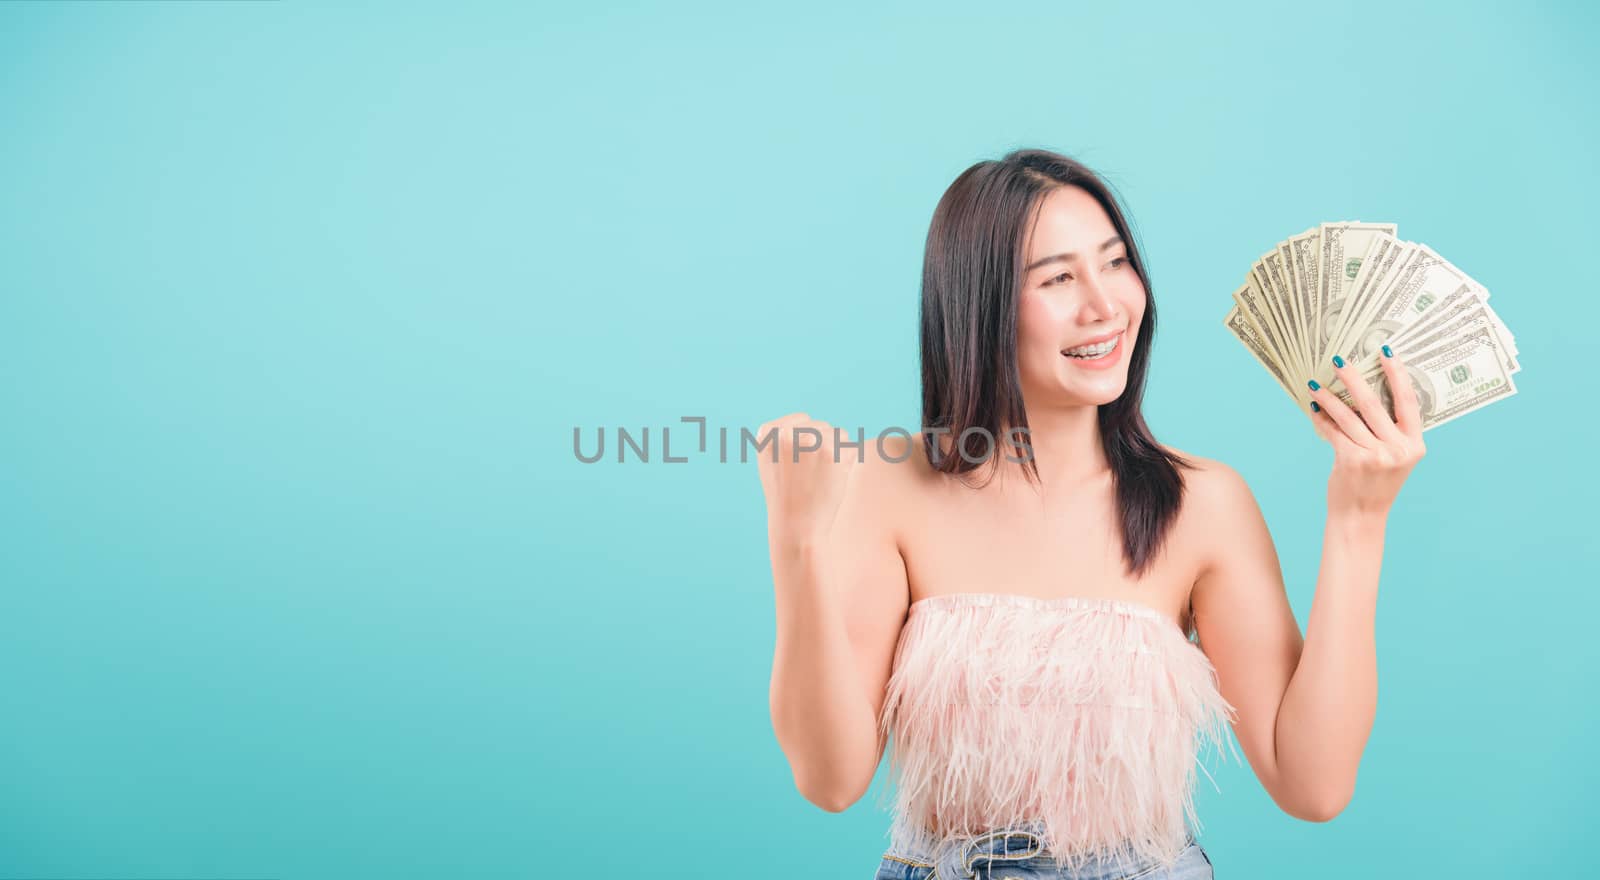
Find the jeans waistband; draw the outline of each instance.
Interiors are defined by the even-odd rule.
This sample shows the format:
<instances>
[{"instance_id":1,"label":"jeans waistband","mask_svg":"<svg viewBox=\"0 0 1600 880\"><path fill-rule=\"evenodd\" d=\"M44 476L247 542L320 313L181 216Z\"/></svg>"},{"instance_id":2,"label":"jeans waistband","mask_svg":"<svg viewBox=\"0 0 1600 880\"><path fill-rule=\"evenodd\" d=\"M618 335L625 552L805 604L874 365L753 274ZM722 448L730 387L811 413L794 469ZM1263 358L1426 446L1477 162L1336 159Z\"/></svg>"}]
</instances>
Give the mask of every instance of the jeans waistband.
<instances>
[{"instance_id":1,"label":"jeans waistband","mask_svg":"<svg viewBox=\"0 0 1600 880\"><path fill-rule=\"evenodd\" d=\"M993 830L969 837L938 841L931 835L903 835L894 841L886 855L915 864L937 867L935 875L943 880L966 880L987 875L989 870L1009 863L1053 854L1043 846L1042 823L1030 823L1009 828ZM1155 866L1157 862L1120 853L1094 853L1077 857L1074 875L1084 878L1112 878L1133 875ZM1183 849L1196 842L1193 833L1186 832Z\"/></svg>"}]
</instances>

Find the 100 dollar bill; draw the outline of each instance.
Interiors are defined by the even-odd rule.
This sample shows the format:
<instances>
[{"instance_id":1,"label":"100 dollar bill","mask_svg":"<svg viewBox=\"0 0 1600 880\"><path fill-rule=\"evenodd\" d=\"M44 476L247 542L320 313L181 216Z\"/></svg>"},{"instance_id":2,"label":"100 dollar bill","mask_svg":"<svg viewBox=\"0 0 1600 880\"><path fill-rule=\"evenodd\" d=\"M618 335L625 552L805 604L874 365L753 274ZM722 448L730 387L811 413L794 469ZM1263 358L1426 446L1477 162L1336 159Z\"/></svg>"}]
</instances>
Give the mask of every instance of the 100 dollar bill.
<instances>
[{"instance_id":1,"label":"100 dollar bill","mask_svg":"<svg viewBox=\"0 0 1600 880\"><path fill-rule=\"evenodd\" d=\"M1509 371L1499 335L1485 321L1466 333L1447 338L1434 348L1407 358L1403 369L1410 380L1417 397L1422 431L1426 431L1501 399L1514 395L1518 391ZM1385 373L1381 372L1367 381L1391 419L1395 418L1393 397ZM1360 411L1348 389L1337 379L1327 387L1348 406Z\"/></svg>"}]
</instances>

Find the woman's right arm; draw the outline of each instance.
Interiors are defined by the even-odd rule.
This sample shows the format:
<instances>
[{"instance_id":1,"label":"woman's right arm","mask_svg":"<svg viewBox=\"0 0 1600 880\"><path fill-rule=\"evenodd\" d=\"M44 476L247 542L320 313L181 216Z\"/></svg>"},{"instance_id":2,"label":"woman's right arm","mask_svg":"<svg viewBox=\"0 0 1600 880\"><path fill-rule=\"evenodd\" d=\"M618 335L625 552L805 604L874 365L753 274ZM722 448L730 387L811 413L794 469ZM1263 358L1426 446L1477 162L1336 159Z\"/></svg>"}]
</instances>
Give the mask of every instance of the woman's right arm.
<instances>
[{"instance_id":1,"label":"woman's right arm","mask_svg":"<svg viewBox=\"0 0 1600 880\"><path fill-rule=\"evenodd\" d=\"M777 627L769 706L775 732L801 795L824 809L837 813L857 801L869 788L885 747L878 725L895 650L909 603L908 580L893 528L894 461L882 460L870 440L863 451L840 450L841 463L834 465L832 427L799 414L768 423L781 429L777 463L762 454L763 483L767 493L769 549L773 567ZM821 450L801 453L798 465L792 462L793 426L814 427L824 435Z\"/></svg>"}]
</instances>

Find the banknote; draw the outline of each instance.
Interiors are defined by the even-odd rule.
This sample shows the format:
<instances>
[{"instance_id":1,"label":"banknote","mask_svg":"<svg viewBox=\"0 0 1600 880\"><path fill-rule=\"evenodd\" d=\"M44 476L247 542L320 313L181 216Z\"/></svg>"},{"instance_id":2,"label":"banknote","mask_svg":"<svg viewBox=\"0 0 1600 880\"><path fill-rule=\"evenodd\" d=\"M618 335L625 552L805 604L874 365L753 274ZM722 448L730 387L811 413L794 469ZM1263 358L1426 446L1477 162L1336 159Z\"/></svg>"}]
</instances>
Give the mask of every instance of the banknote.
<instances>
[{"instance_id":1,"label":"banknote","mask_svg":"<svg viewBox=\"0 0 1600 880\"><path fill-rule=\"evenodd\" d=\"M1339 354L1374 392L1393 419L1393 398L1380 357L1385 345L1403 361L1422 413L1423 431L1517 394L1513 375L1521 370L1515 338L1491 305L1488 289L1426 244L1400 239L1395 223L1352 220L1319 223L1262 250L1235 291L1223 324L1302 411L1311 401L1307 380L1312 378L1354 408L1354 398L1334 371L1332 357Z\"/></svg>"}]
</instances>

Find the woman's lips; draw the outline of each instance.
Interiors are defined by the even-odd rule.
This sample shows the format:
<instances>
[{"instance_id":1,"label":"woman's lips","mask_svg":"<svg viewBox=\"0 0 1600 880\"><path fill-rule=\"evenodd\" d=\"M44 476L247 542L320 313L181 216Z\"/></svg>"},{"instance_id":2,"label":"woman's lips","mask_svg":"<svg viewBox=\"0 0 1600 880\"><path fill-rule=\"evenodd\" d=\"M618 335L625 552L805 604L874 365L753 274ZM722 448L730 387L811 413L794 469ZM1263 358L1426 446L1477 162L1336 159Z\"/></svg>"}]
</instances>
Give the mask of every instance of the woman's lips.
<instances>
[{"instance_id":1,"label":"woman's lips","mask_svg":"<svg viewBox=\"0 0 1600 880\"><path fill-rule=\"evenodd\" d=\"M1113 349L1101 357L1094 359L1089 359L1070 356L1063 353L1062 357L1077 368L1089 370L1104 370L1114 366L1121 360L1126 338L1126 332L1124 331L1118 334L1116 343Z\"/></svg>"}]
</instances>

